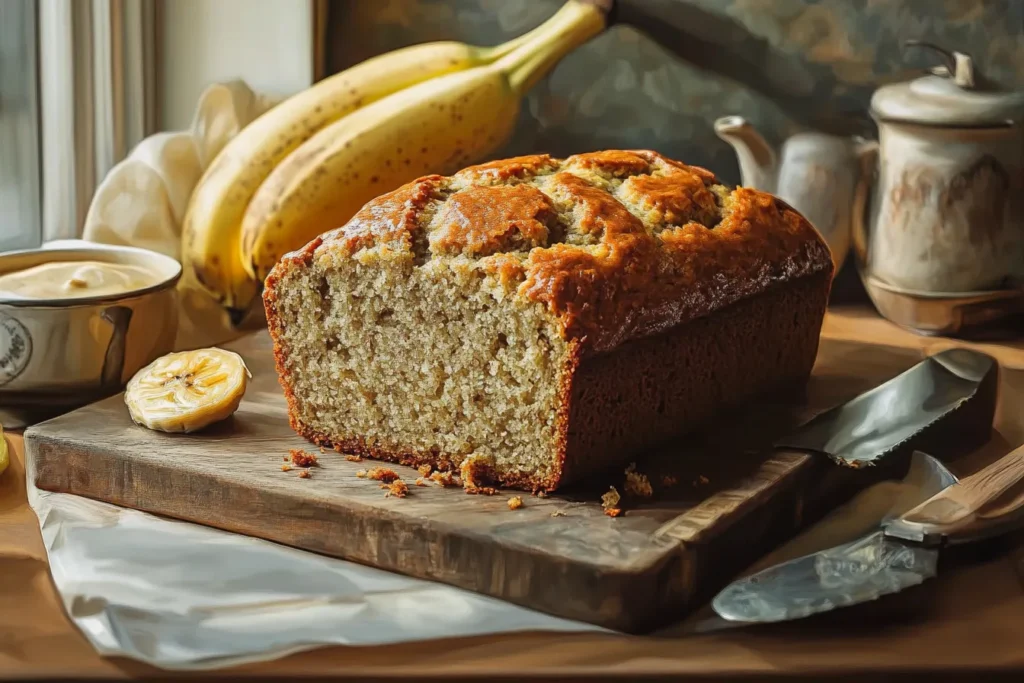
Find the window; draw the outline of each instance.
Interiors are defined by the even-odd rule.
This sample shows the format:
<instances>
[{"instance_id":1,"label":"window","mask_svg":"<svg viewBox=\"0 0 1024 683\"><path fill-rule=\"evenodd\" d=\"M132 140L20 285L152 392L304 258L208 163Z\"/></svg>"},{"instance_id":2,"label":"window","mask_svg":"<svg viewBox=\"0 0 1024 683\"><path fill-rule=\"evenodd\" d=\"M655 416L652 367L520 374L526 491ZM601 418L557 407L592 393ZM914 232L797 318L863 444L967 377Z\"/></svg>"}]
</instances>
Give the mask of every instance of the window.
<instances>
[{"instance_id":1,"label":"window","mask_svg":"<svg viewBox=\"0 0 1024 683\"><path fill-rule=\"evenodd\" d=\"M0 0L0 251L38 246L42 241L79 236L93 193L108 171L144 137L155 130L155 0Z\"/></svg>"},{"instance_id":2,"label":"window","mask_svg":"<svg viewBox=\"0 0 1024 683\"><path fill-rule=\"evenodd\" d=\"M37 20L35 0L3 0L0 4L0 251L38 246L42 236L42 206L40 194L40 176L41 150L39 130L38 66L36 54Z\"/></svg>"}]
</instances>

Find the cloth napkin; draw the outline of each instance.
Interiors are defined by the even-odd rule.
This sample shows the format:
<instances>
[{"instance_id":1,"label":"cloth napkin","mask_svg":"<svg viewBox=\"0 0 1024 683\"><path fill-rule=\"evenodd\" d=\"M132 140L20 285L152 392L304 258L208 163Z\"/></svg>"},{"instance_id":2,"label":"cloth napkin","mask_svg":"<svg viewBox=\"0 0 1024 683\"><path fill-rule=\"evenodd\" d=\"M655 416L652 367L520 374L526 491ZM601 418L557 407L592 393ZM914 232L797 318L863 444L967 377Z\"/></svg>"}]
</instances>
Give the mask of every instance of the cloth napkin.
<instances>
[{"instance_id":1,"label":"cloth napkin","mask_svg":"<svg viewBox=\"0 0 1024 683\"><path fill-rule=\"evenodd\" d=\"M181 229L189 198L203 172L228 141L250 122L276 104L279 100L254 91L241 80L210 85L200 96L190 130L158 133L143 140L128 156L111 170L99 186L90 205L83 232L83 240L100 245L134 246L152 250L181 260ZM175 349L192 348L221 344L255 328L232 328L225 313L208 294L199 287L190 273L185 272L179 284L179 324ZM259 325L258 316L251 316L253 325Z\"/></svg>"}]
</instances>

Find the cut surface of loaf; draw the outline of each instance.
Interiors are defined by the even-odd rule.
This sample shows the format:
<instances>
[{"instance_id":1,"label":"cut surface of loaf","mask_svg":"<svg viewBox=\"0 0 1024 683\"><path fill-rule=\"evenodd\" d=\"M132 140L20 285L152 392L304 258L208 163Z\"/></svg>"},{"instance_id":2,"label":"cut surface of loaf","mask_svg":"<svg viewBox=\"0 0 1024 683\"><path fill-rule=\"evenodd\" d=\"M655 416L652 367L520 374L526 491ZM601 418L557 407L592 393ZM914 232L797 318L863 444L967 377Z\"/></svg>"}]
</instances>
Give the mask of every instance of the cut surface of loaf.
<instances>
[{"instance_id":1,"label":"cut surface of loaf","mask_svg":"<svg viewBox=\"0 0 1024 683\"><path fill-rule=\"evenodd\" d=\"M628 462L644 450L758 394L806 381L813 364L832 275L831 253L806 219L773 196L747 188L727 189L711 172L641 150L595 152L558 160L542 154L472 166L450 177L426 176L370 202L346 224L283 258L265 282L264 299L280 380L287 398L292 427L305 438L327 447L413 465L429 464L440 469L472 468L473 481L536 490L553 490L587 474Z\"/></svg>"}]
</instances>

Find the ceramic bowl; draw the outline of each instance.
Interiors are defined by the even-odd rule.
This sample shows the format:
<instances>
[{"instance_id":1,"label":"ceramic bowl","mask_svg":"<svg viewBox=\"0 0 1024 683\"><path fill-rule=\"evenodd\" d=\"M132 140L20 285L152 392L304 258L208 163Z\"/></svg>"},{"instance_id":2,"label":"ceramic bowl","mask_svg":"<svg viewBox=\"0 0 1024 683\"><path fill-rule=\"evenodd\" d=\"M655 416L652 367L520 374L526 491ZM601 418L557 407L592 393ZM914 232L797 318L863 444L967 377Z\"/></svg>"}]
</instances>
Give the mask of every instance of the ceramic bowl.
<instances>
[{"instance_id":1,"label":"ceramic bowl","mask_svg":"<svg viewBox=\"0 0 1024 683\"><path fill-rule=\"evenodd\" d=\"M156 284L116 295L63 299L20 299L0 298L0 413L7 427L34 421L25 415L54 414L117 393L140 368L172 349L177 326L176 284L181 274L181 265L172 258L148 250L126 247L39 249L0 254L0 273L7 273L54 261L95 261L135 265L155 274Z\"/></svg>"}]
</instances>

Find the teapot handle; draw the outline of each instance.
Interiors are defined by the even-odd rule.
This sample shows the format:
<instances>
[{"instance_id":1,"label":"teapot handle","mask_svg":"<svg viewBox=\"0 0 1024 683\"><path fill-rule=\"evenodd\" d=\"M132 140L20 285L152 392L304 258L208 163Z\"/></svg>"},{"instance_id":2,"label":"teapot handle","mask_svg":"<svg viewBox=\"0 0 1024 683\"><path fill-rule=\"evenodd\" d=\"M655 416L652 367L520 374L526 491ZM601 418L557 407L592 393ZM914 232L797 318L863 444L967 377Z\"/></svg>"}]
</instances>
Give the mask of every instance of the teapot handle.
<instances>
[{"instance_id":1,"label":"teapot handle","mask_svg":"<svg viewBox=\"0 0 1024 683\"><path fill-rule=\"evenodd\" d=\"M922 48L933 51L941 56L945 64L931 69L931 73L939 76L952 77L957 86L967 89L973 89L978 85L973 60L969 55L958 52L952 52L932 43L918 40L906 40L903 44L904 49L909 48Z\"/></svg>"},{"instance_id":2,"label":"teapot handle","mask_svg":"<svg viewBox=\"0 0 1024 683\"><path fill-rule=\"evenodd\" d=\"M851 240L857 266L862 269L867 263L868 225L868 200L877 170L879 151L879 142L874 140L859 140L856 150L860 168L855 189L851 216L852 230Z\"/></svg>"}]
</instances>

